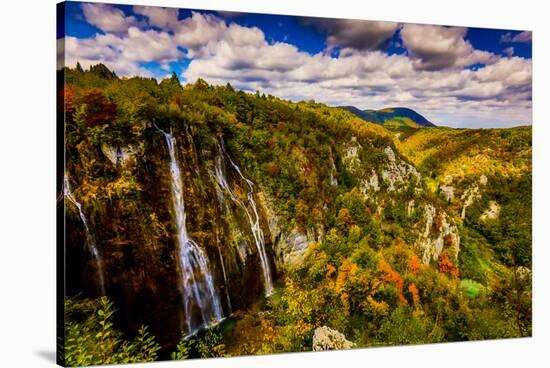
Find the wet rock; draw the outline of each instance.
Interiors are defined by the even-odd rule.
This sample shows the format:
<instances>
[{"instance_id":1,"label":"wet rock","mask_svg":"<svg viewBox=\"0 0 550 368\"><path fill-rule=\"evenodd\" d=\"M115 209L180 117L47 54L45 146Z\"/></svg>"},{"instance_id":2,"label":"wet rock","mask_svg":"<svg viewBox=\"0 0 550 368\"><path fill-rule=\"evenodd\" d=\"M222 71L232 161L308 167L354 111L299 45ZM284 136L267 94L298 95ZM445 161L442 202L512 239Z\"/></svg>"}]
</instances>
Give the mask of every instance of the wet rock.
<instances>
[{"instance_id":1,"label":"wet rock","mask_svg":"<svg viewBox=\"0 0 550 368\"><path fill-rule=\"evenodd\" d=\"M284 229L280 226L280 222L278 217L273 210L273 205L271 205L264 192L260 192L258 195L259 200L267 215L269 231L275 252L275 260L278 268L285 269L291 269L302 263L306 255L309 245L317 240L315 234L311 231L306 234L295 228Z\"/></svg>"},{"instance_id":2,"label":"wet rock","mask_svg":"<svg viewBox=\"0 0 550 368\"><path fill-rule=\"evenodd\" d=\"M326 326L322 326L315 329L313 337L313 343L312 347L313 351L333 350L350 349L355 347L355 344L347 340L343 334Z\"/></svg>"},{"instance_id":3,"label":"wet rock","mask_svg":"<svg viewBox=\"0 0 550 368\"><path fill-rule=\"evenodd\" d=\"M131 171L131 170L136 164L137 160L137 156L140 154L141 150L139 146L133 145L115 147L105 144L100 147L102 152L113 165L117 168L119 168L125 172Z\"/></svg>"}]
</instances>

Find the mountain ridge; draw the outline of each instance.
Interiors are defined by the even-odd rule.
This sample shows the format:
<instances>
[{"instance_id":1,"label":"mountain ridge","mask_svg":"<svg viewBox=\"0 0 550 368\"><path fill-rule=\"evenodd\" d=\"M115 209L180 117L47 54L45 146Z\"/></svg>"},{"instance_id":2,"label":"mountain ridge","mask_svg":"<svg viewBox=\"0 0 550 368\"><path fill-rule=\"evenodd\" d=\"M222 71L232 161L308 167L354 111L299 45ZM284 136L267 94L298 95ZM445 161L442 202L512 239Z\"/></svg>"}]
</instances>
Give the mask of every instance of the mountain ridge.
<instances>
[{"instance_id":1,"label":"mountain ridge","mask_svg":"<svg viewBox=\"0 0 550 368\"><path fill-rule=\"evenodd\" d=\"M417 112L412 109L404 107L393 107L377 110L369 109L361 110L354 106L341 106L339 107L350 112L364 120L376 123L380 125L393 127L398 126L425 127L435 127L436 125Z\"/></svg>"}]
</instances>

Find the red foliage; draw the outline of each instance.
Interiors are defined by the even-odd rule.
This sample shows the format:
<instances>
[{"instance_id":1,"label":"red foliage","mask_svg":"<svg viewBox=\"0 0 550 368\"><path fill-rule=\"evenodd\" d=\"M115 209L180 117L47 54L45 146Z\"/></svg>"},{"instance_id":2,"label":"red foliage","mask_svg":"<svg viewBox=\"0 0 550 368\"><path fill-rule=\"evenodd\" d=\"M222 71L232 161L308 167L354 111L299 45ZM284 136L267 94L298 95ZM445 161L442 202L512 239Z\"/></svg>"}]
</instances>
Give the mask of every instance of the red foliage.
<instances>
[{"instance_id":1,"label":"red foliage","mask_svg":"<svg viewBox=\"0 0 550 368\"><path fill-rule=\"evenodd\" d=\"M75 112L76 108L74 101L74 90L69 86L65 85L63 91L64 103L65 113L68 115L72 116Z\"/></svg>"},{"instance_id":2,"label":"red foliage","mask_svg":"<svg viewBox=\"0 0 550 368\"><path fill-rule=\"evenodd\" d=\"M449 274L455 277L459 277L459 270L457 266L453 264L453 262L445 255L444 255L440 258L439 263L439 268L440 272Z\"/></svg>"},{"instance_id":3,"label":"red foliage","mask_svg":"<svg viewBox=\"0 0 550 368\"><path fill-rule=\"evenodd\" d=\"M450 233L446 235L445 234L444 241L444 245L447 246L452 246L452 237Z\"/></svg>"},{"instance_id":4,"label":"red foliage","mask_svg":"<svg viewBox=\"0 0 550 368\"><path fill-rule=\"evenodd\" d=\"M81 101L86 104L86 124L89 126L94 126L101 124L109 123L116 117L117 111L117 105L111 102L104 96L103 92L97 89L93 89L86 92Z\"/></svg>"}]
</instances>

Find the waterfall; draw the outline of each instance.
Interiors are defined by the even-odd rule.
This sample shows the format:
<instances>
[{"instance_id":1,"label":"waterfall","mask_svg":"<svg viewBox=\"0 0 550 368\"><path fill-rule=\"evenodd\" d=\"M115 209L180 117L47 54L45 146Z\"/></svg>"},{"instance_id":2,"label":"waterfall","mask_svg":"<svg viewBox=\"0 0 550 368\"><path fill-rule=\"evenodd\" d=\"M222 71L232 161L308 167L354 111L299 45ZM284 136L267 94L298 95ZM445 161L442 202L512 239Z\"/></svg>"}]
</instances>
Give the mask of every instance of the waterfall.
<instances>
[{"instance_id":1,"label":"waterfall","mask_svg":"<svg viewBox=\"0 0 550 368\"><path fill-rule=\"evenodd\" d=\"M229 293L227 277L225 267L224 260L220 249L218 246L218 252L220 259L224 281L226 297L228 305L229 313L232 313L232 307Z\"/></svg>"},{"instance_id":2,"label":"waterfall","mask_svg":"<svg viewBox=\"0 0 550 368\"><path fill-rule=\"evenodd\" d=\"M260 259L263 273L265 292L265 296L270 296L273 291L273 286L271 272L269 262L265 248L265 239L260 224L260 220L256 204L253 197L253 183L243 175L240 169L226 152L222 141L219 145L219 153L216 158L215 171L218 184L228 193L231 199L243 209L248 219ZM239 175L241 179L245 181L248 187L247 200L248 204L252 211L250 211L243 201L235 194L227 182L223 169L225 166L224 156L226 155L231 165Z\"/></svg>"},{"instance_id":3,"label":"waterfall","mask_svg":"<svg viewBox=\"0 0 550 368\"><path fill-rule=\"evenodd\" d=\"M223 319L221 304L215 288L207 257L198 244L189 237L186 228L186 217L183 193L184 189L179 166L176 156L176 141L172 134L163 132L168 147L170 159L171 189L174 215L177 227L177 236L182 285L182 294L185 313L187 331L189 335L194 333L201 328L206 327L214 320L218 322ZM198 312L200 320L194 317Z\"/></svg>"},{"instance_id":4,"label":"waterfall","mask_svg":"<svg viewBox=\"0 0 550 368\"><path fill-rule=\"evenodd\" d=\"M105 295L104 277L103 268L103 262L97 248L96 242L89 228L88 222L82 210L82 206L76 199L71 192L69 180L67 173L64 176L64 183L63 188L64 196L77 208L81 221L84 225L86 237L85 243L86 247L90 253L94 262L97 274L97 279L98 287L100 295Z\"/></svg>"}]
</instances>

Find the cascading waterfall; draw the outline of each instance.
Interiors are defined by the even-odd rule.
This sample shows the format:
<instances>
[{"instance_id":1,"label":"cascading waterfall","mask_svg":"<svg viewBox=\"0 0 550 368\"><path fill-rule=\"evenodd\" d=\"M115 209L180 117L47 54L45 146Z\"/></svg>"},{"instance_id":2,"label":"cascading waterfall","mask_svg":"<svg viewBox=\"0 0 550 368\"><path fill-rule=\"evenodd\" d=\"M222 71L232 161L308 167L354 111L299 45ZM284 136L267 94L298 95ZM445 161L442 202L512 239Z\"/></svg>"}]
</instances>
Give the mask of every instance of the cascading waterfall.
<instances>
[{"instance_id":1,"label":"cascading waterfall","mask_svg":"<svg viewBox=\"0 0 550 368\"><path fill-rule=\"evenodd\" d=\"M86 247L90 253L94 262L97 274L97 279L98 287L100 295L105 295L104 275L103 266L103 261L99 253L94 236L92 234L89 228L88 222L82 210L82 206L76 199L71 192L69 180L67 173L64 176L64 185L63 187L64 195L77 209L81 220L84 226L86 237L85 243Z\"/></svg>"},{"instance_id":2,"label":"cascading waterfall","mask_svg":"<svg viewBox=\"0 0 550 368\"><path fill-rule=\"evenodd\" d=\"M258 213L256 204L253 197L253 183L243 175L240 169L226 152L222 141L218 147L219 153L216 157L215 170L217 181L221 188L227 192L233 201L242 207L247 216L260 259L263 273L265 292L265 296L270 296L273 291L273 286L270 266L265 247L265 239L260 224L260 219ZM250 211L243 201L235 194L227 182L223 169L225 166L225 161L224 157L226 155L231 165L242 179L246 182L249 189L247 195L247 202L252 211Z\"/></svg>"},{"instance_id":3,"label":"cascading waterfall","mask_svg":"<svg viewBox=\"0 0 550 368\"><path fill-rule=\"evenodd\" d=\"M229 313L232 313L232 307L229 293L227 277L226 273L224 260L223 256L219 247L218 248L218 252L222 269L223 279L224 277L225 292L228 305Z\"/></svg>"},{"instance_id":4,"label":"cascading waterfall","mask_svg":"<svg viewBox=\"0 0 550 368\"><path fill-rule=\"evenodd\" d=\"M214 284L207 257L198 244L189 237L186 228L186 217L183 193L183 185L180 168L176 156L176 141L172 134L163 132L167 143L170 159L171 188L174 214L177 227L177 236L179 251L179 259L182 282L182 293L188 336L209 325L213 320L217 322L223 320L222 308Z\"/></svg>"}]
</instances>

